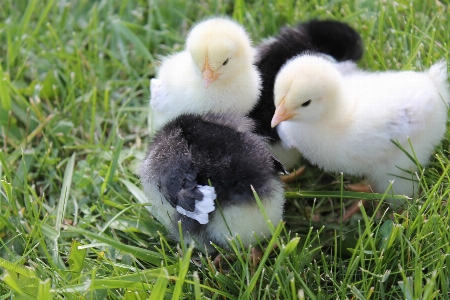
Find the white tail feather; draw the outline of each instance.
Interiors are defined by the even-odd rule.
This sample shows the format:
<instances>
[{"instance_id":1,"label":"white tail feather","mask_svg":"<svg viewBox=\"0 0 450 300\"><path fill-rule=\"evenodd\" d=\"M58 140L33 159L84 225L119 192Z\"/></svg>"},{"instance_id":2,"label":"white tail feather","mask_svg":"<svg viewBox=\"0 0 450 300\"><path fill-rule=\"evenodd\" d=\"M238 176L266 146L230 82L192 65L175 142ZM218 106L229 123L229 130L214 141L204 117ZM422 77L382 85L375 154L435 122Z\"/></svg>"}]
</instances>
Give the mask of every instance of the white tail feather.
<instances>
[{"instance_id":1,"label":"white tail feather","mask_svg":"<svg viewBox=\"0 0 450 300\"><path fill-rule=\"evenodd\" d=\"M428 73L431 79L434 83L437 88L439 93L444 101L447 105L450 103L449 86L447 79L448 79L447 66L447 62L443 60L441 60L436 63L429 68Z\"/></svg>"},{"instance_id":2,"label":"white tail feather","mask_svg":"<svg viewBox=\"0 0 450 300\"><path fill-rule=\"evenodd\" d=\"M447 70L447 65L446 61L442 60L436 63L429 68L428 73L429 75L432 79L435 84L440 85L445 82L446 82L448 77Z\"/></svg>"},{"instance_id":3,"label":"white tail feather","mask_svg":"<svg viewBox=\"0 0 450 300\"><path fill-rule=\"evenodd\" d=\"M180 206L176 206L176 208L179 213L196 220L201 224L206 224L209 222L209 218L208 214L215 210L215 205L214 200L216 199L216 195L214 187L197 185L197 187L203 195L203 199L199 201L200 200L195 200L195 210L192 212L186 210Z\"/></svg>"}]
</instances>

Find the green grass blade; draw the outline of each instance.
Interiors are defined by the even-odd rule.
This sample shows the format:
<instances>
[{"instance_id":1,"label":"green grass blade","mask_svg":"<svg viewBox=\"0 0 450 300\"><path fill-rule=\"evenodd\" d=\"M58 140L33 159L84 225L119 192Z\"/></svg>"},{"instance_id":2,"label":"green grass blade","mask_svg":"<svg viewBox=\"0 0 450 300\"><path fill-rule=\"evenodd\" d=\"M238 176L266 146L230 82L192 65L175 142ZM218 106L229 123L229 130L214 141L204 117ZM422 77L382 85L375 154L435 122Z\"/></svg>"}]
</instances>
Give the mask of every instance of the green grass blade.
<instances>
[{"instance_id":1,"label":"green grass blade","mask_svg":"<svg viewBox=\"0 0 450 300\"><path fill-rule=\"evenodd\" d=\"M285 192L285 198L314 198L327 197L334 198L355 199L374 200L378 200L386 197L384 194L374 193L352 192L350 191L302 191L296 192ZM390 198L394 199L405 200L409 200L410 198L406 196L402 195L389 195Z\"/></svg>"},{"instance_id":2,"label":"green grass blade","mask_svg":"<svg viewBox=\"0 0 450 300\"><path fill-rule=\"evenodd\" d=\"M124 141L122 137L117 137L117 140L115 146L114 145L113 155L105 180L102 185L101 190L102 195L106 190L107 186L111 184L113 180L116 169L117 169L119 157L123 146Z\"/></svg>"},{"instance_id":3,"label":"green grass blade","mask_svg":"<svg viewBox=\"0 0 450 300\"><path fill-rule=\"evenodd\" d=\"M112 21L112 25L115 31L117 31L120 35L121 36L126 39L133 44L136 48L136 50L150 62L154 65L156 62L153 56L148 50L139 37L132 31L128 28L126 22L121 21L121 20L116 19Z\"/></svg>"},{"instance_id":4,"label":"green grass blade","mask_svg":"<svg viewBox=\"0 0 450 300\"><path fill-rule=\"evenodd\" d=\"M170 280L165 276L164 271L165 270L161 270L161 275L157 280L151 292L150 299L148 300L154 300L163 299L166 294L168 282Z\"/></svg>"},{"instance_id":5,"label":"green grass blade","mask_svg":"<svg viewBox=\"0 0 450 300\"><path fill-rule=\"evenodd\" d=\"M38 287L37 300L45 300L52 299L52 297L50 291L51 287L51 283L50 279L46 279L45 281L40 281Z\"/></svg>"},{"instance_id":6,"label":"green grass blade","mask_svg":"<svg viewBox=\"0 0 450 300\"><path fill-rule=\"evenodd\" d=\"M55 229L58 234L54 241L54 260L57 264L60 261L59 256L58 238L60 237L61 227L66 209L66 206L69 198L72 181L74 170L75 163L76 153L73 153L70 159L68 160L64 174L62 189L58 203L56 214L56 222ZM60 266L64 266L61 263Z\"/></svg>"},{"instance_id":7,"label":"green grass blade","mask_svg":"<svg viewBox=\"0 0 450 300\"><path fill-rule=\"evenodd\" d=\"M0 115L2 118L1 122L0 120L0 125L4 125L8 124L6 122L7 112L11 110L12 106L11 101L11 99L8 87L7 82L9 79L4 73L1 64L0 65Z\"/></svg>"},{"instance_id":8,"label":"green grass blade","mask_svg":"<svg viewBox=\"0 0 450 300\"><path fill-rule=\"evenodd\" d=\"M77 279L80 275L82 271L84 264L87 250L85 249L79 249L78 247L82 245L82 244L74 240L72 243L68 259L69 267L69 268L71 272L72 278Z\"/></svg>"},{"instance_id":9,"label":"green grass blade","mask_svg":"<svg viewBox=\"0 0 450 300\"><path fill-rule=\"evenodd\" d=\"M177 281L174 288L172 298L173 300L180 299L182 296L182 290L186 275L187 275L189 269L190 261L194 247L192 243L185 253L183 253L183 258L180 262L180 272L179 270Z\"/></svg>"},{"instance_id":10,"label":"green grass blade","mask_svg":"<svg viewBox=\"0 0 450 300\"><path fill-rule=\"evenodd\" d=\"M35 272L27 268L17 265L6 260L0 257L0 267L12 272L31 278L36 278Z\"/></svg>"},{"instance_id":11,"label":"green grass blade","mask_svg":"<svg viewBox=\"0 0 450 300\"><path fill-rule=\"evenodd\" d=\"M266 251L263 256L257 270L256 271L249 284L248 287L244 293L242 299L250 299L250 295L254 289L261 273L264 267L264 265L267 260L270 253L270 251ZM281 221L275 229L272 237L268 245L267 249L272 249L277 241L278 238L283 229L284 225Z\"/></svg>"},{"instance_id":12,"label":"green grass blade","mask_svg":"<svg viewBox=\"0 0 450 300\"><path fill-rule=\"evenodd\" d=\"M68 228L67 231L84 235L90 238L103 242L120 250L130 254L138 258L153 264L156 265L160 265L160 263L164 258L160 253L148 250L133 246L126 245L119 242L111 238L101 235L96 234L92 232L83 229L75 228Z\"/></svg>"}]
</instances>

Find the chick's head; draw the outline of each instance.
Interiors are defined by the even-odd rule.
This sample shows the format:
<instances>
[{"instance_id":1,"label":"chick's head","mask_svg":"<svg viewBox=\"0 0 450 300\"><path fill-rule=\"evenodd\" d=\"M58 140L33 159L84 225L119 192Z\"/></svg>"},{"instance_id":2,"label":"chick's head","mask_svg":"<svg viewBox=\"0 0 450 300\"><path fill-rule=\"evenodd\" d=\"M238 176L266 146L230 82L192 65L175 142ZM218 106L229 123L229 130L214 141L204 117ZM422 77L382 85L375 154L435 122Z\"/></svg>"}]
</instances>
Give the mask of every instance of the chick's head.
<instances>
[{"instance_id":1,"label":"chick's head","mask_svg":"<svg viewBox=\"0 0 450 300\"><path fill-rule=\"evenodd\" d=\"M247 66L251 69L253 57L253 52L250 39L242 26L228 18L212 18L199 23L192 29L187 38L186 47L190 54L195 65L203 79L204 87L207 88L215 81L224 81L233 78Z\"/></svg>"},{"instance_id":2,"label":"chick's head","mask_svg":"<svg viewBox=\"0 0 450 300\"><path fill-rule=\"evenodd\" d=\"M274 89L274 98L276 109L271 125L274 127L281 122L290 119L303 122L313 122L322 120L332 114L334 109L338 103L341 91L341 76L332 63L321 57L310 55L301 55L287 62L280 71L276 79Z\"/></svg>"}]
</instances>

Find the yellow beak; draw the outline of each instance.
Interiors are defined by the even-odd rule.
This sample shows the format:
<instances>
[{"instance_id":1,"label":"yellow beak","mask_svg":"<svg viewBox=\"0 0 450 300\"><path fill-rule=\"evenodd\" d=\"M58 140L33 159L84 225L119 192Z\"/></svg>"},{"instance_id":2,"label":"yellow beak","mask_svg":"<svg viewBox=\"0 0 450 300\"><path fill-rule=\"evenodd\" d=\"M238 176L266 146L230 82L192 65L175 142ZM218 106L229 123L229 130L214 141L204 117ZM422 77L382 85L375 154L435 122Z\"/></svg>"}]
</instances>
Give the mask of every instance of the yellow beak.
<instances>
[{"instance_id":1,"label":"yellow beak","mask_svg":"<svg viewBox=\"0 0 450 300\"><path fill-rule=\"evenodd\" d=\"M202 73L203 79L204 88L207 89L213 81L217 79L219 76L219 74L217 74L212 70L211 69L209 65L209 61L208 58L206 58L205 65L204 69Z\"/></svg>"},{"instance_id":2,"label":"yellow beak","mask_svg":"<svg viewBox=\"0 0 450 300\"><path fill-rule=\"evenodd\" d=\"M283 98L279 106L277 106L273 117L271 121L271 125L272 129L274 127L283 121L287 120L293 117L296 114L290 113L288 112L284 105L285 99Z\"/></svg>"}]
</instances>

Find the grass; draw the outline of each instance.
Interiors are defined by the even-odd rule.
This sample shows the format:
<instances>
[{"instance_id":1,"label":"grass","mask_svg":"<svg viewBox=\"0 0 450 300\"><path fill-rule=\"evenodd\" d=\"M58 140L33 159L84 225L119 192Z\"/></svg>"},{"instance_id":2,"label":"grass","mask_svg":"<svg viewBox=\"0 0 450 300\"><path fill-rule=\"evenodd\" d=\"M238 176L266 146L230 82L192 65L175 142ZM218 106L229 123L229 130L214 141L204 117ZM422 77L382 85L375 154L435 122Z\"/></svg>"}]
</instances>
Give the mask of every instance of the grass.
<instances>
[{"instance_id":1,"label":"grass","mask_svg":"<svg viewBox=\"0 0 450 300\"><path fill-rule=\"evenodd\" d=\"M136 199L143 197L137 177L132 173L144 155L149 139L147 128L149 79L154 76L158 56L182 49L187 30L199 19L214 14L229 14L244 24L256 43L265 37L275 34L280 26L316 18L329 18L349 22L363 36L366 52L359 66L371 70L422 70L441 58L449 61L450 21L450 5L447 0L381 1L234 1L137 0L113 1L22 1L4 0L0 8L0 273L0 299L45 299L56 298L79 299L179 299L346 299L448 299L450 295L450 240L448 199L450 178L449 131L420 177L422 194L400 213L387 212L385 204L373 201L374 195L345 192L343 186L348 179L335 174L326 174L311 166L287 194L286 223L273 227L273 235L262 247L279 246L273 253L267 251L260 266L251 267L248 251L237 241L232 241L233 252L239 254L236 261L225 260L220 273L212 264L210 258L182 244L183 252L167 236L164 229ZM348 223L343 224L340 219L345 208L357 197L367 199L370 205Z\"/></svg>"}]
</instances>

